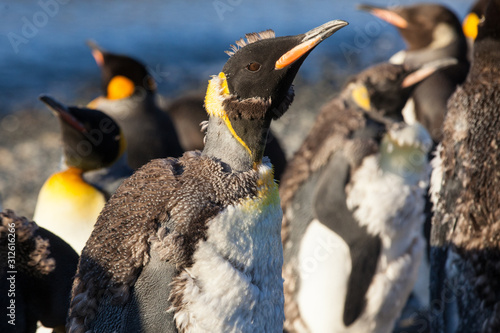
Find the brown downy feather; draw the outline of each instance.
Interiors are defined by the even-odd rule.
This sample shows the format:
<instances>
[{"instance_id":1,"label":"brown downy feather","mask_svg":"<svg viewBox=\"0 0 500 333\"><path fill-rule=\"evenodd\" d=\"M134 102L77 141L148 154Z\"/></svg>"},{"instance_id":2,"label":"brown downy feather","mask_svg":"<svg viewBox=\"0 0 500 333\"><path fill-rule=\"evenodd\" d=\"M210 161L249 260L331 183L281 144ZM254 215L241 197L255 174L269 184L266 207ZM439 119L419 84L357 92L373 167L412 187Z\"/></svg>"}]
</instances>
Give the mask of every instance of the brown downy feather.
<instances>
[{"instance_id":1,"label":"brown downy feather","mask_svg":"<svg viewBox=\"0 0 500 333\"><path fill-rule=\"evenodd\" d=\"M123 304L128 300L130 287L134 285L140 271L148 262L150 251L157 251L161 259L170 262L179 269L191 267L192 263L192 256L199 240L204 239L208 221L225 207L234 204L243 198L256 196L258 173L254 170L238 173L226 173L224 165L196 152L188 152L178 159L157 159L140 168L134 175L125 181L111 198L99 216L92 234L83 251L73 288L73 298L70 311L70 324L75 331L88 329L85 325L86 318L93 318L104 292L119 304Z\"/></svg>"},{"instance_id":2,"label":"brown downy feather","mask_svg":"<svg viewBox=\"0 0 500 333\"><path fill-rule=\"evenodd\" d=\"M16 270L36 276L45 275L49 273L55 269L55 260L49 257L50 253L49 249L49 241L39 236L34 236L38 227L36 223L24 217L18 217L11 209L0 213L0 244L1 248L0 253L0 272L6 270L7 261L8 241L9 243L8 235L12 226L14 226L15 232L15 238Z\"/></svg>"}]
</instances>

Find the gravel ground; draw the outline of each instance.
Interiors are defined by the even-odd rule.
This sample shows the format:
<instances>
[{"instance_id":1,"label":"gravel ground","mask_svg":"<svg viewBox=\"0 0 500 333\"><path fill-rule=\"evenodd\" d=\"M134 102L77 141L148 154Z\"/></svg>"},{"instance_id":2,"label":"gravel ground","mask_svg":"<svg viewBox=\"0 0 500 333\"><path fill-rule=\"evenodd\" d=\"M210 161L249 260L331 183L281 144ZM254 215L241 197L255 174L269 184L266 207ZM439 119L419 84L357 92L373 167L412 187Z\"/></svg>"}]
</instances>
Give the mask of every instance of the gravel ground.
<instances>
[{"instance_id":1,"label":"gravel ground","mask_svg":"<svg viewBox=\"0 0 500 333\"><path fill-rule=\"evenodd\" d=\"M60 141L59 123L51 112L40 103L40 109L20 110L0 118L0 196L3 208L13 209L17 214L32 218L38 193L45 180L53 173L59 169L62 151ZM295 99L290 110L279 120L273 123L272 128L286 152L287 157L291 157L306 136L314 121L315 115L323 104L334 95L343 79L330 77L326 73L321 81L312 83L298 77L295 82Z\"/></svg>"}]
</instances>

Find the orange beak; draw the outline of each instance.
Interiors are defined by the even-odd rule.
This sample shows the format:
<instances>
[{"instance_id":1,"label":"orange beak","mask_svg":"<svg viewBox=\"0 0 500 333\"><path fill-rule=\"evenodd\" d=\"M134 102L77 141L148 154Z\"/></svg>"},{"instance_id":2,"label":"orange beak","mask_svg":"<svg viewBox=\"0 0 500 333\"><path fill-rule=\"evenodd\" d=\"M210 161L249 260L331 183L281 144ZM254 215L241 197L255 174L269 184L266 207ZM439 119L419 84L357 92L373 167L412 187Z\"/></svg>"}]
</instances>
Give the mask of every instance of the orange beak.
<instances>
[{"instance_id":1,"label":"orange beak","mask_svg":"<svg viewBox=\"0 0 500 333\"><path fill-rule=\"evenodd\" d=\"M399 28L404 29L408 27L408 21L392 10L383 8L375 7L376 6L366 5L363 4L358 6L358 9L362 10L367 11L373 15Z\"/></svg>"},{"instance_id":2,"label":"orange beak","mask_svg":"<svg viewBox=\"0 0 500 333\"><path fill-rule=\"evenodd\" d=\"M339 20L335 20L326 23L318 27L311 30L303 35L304 36L300 44L294 47L281 56L275 63L275 69L282 69L292 64L310 51L320 43L327 38L340 29L349 24L345 21Z\"/></svg>"}]
</instances>

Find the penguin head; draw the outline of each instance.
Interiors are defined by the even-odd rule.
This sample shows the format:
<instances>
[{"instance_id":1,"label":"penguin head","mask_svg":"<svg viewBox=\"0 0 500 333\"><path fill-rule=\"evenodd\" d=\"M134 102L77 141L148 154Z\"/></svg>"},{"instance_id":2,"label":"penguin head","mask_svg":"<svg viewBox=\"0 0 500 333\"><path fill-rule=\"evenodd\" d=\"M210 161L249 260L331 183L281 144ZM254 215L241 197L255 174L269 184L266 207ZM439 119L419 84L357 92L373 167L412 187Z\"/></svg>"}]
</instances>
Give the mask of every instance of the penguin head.
<instances>
[{"instance_id":1,"label":"penguin head","mask_svg":"<svg viewBox=\"0 0 500 333\"><path fill-rule=\"evenodd\" d=\"M94 170L110 166L123 154L126 148L125 138L116 122L110 117L101 111L90 109L67 106L48 96L43 95L38 98L48 106L59 120L61 125L64 159L68 167L75 167L84 171Z\"/></svg>"},{"instance_id":2,"label":"penguin head","mask_svg":"<svg viewBox=\"0 0 500 333\"><path fill-rule=\"evenodd\" d=\"M478 29L478 25L483 18L489 0L477 0L474 4L465 18L462 25L464 33L466 37L473 40L477 37Z\"/></svg>"},{"instance_id":3,"label":"penguin head","mask_svg":"<svg viewBox=\"0 0 500 333\"><path fill-rule=\"evenodd\" d=\"M400 65L388 63L383 63L372 66L364 70L350 79L346 84L342 93L345 99L357 107L366 111L372 111L399 121L403 120L401 111L414 88L423 80L438 70L444 67L456 64L457 60L453 58L446 58L433 61L419 67L411 67L407 65Z\"/></svg>"},{"instance_id":4,"label":"penguin head","mask_svg":"<svg viewBox=\"0 0 500 333\"><path fill-rule=\"evenodd\" d=\"M349 23L340 20L336 20L324 24L303 34L284 37L275 37L273 31L269 30L259 33L246 34L246 40L242 39L236 42L236 46L232 46L232 51L227 52L230 56L219 75L212 78L209 82L205 99L205 108L210 117L208 122L204 153L219 158L223 158L236 170L244 170L251 166L255 168L261 163L271 121L278 118L287 110L293 99L292 83L301 65L310 52L320 43ZM226 153L228 147L234 147L231 154ZM226 146L223 152L220 146Z\"/></svg>"},{"instance_id":5,"label":"penguin head","mask_svg":"<svg viewBox=\"0 0 500 333\"><path fill-rule=\"evenodd\" d=\"M142 93L153 94L156 90L156 84L153 78L142 63L132 58L127 56L110 53L103 50L93 41L86 42L92 50L92 54L101 71L103 93L105 97L112 100L126 98L138 93Z\"/></svg>"},{"instance_id":6,"label":"penguin head","mask_svg":"<svg viewBox=\"0 0 500 333\"><path fill-rule=\"evenodd\" d=\"M478 33L476 39L478 41L489 39L497 41L500 41L500 26L499 22L500 14L500 0L490 0L485 9L484 16L480 22L478 26Z\"/></svg>"},{"instance_id":7,"label":"penguin head","mask_svg":"<svg viewBox=\"0 0 500 333\"><path fill-rule=\"evenodd\" d=\"M273 31L269 30L259 33L246 34L246 40L242 39L236 42L236 46L232 46L232 51L226 52L231 56L222 69L227 82L228 93L239 101L258 99L270 103L269 112L266 117L278 118L285 112L292 100L293 96L291 89L292 83L300 67L307 56L317 45L340 29L349 23L340 20L336 20L324 24L306 33L294 36L275 37Z\"/></svg>"},{"instance_id":8,"label":"penguin head","mask_svg":"<svg viewBox=\"0 0 500 333\"><path fill-rule=\"evenodd\" d=\"M458 40L465 44L465 38L462 31L461 23L453 12L441 5L435 4L418 4L410 6L399 6L388 8L377 7L371 5L363 4L358 6L359 9L369 12L396 27L407 44L409 51L414 51L426 48L435 49L442 48Z\"/></svg>"}]
</instances>

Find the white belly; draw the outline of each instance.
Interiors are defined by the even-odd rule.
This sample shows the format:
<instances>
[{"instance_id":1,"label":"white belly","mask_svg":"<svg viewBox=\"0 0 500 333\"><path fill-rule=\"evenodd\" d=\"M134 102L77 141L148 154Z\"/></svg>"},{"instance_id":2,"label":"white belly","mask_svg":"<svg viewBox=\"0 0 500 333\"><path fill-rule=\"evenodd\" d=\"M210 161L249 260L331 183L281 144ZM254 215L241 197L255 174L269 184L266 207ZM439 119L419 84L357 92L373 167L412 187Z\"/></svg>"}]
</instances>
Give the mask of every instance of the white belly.
<instances>
[{"instance_id":1,"label":"white belly","mask_svg":"<svg viewBox=\"0 0 500 333\"><path fill-rule=\"evenodd\" d=\"M300 283L300 287L297 298L302 319L306 322L311 332L318 333L332 333L343 329L343 313L347 282L351 269L349 249L346 243L336 234L315 219L309 225L302 239L298 256Z\"/></svg>"},{"instance_id":2,"label":"white belly","mask_svg":"<svg viewBox=\"0 0 500 333\"><path fill-rule=\"evenodd\" d=\"M188 282L183 294L184 307L175 314L178 327L184 327L190 332L282 332L284 319L283 308L284 304L282 270L283 256L280 232L282 216L277 187L273 186L268 197L244 201L236 206L230 206L208 223L207 241L202 241L194 254L194 266L182 273Z\"/></svg>"},{"instance_id":3,"label":"white belly","mask_svg":"<svg viewBox=\"0 0 500 333\"><path fill-rule=\"evenodd\" d=\"M350 251L347 245L339 236L316 220L311 222L302 239L298 256L300 283L297 298L302 318L308 326L311 333L354 332L389 332L393 329L394 323L400 313L415 282L424 247L421 229L424 219L422 212L424 201L425 182L410 184L403 178L388 173L382 174L378 168L377 160L373 157L364 159L363 166L358 169L351 180L347 201L348 207L356 207L355 217L361 225L366 226L369 233L381 237L382 246L376 271L366 296L367 300L364 311L352 325L345 327L343 323L343 314L348 278L351 271Z\"/></svg>"}]
</instances>

